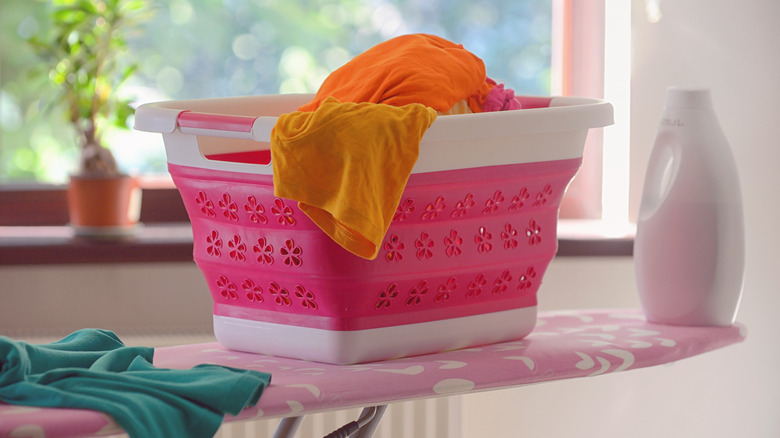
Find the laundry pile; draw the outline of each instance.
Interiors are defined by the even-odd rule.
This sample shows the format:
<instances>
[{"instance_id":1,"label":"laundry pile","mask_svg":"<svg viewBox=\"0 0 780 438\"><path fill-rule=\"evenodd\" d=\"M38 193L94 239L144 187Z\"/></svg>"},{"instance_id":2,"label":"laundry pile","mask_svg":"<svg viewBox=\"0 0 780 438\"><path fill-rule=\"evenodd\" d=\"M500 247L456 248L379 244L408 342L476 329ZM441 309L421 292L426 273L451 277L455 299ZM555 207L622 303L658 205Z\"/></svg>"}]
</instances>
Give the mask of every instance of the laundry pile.
<instances>
[{"instance_id":1,"label":"laundry pile","mask_svg":"<svg viewBox=\"0 0 780 438\"><path fill-rule=\"evenodd\" d=\"M362 53L329 75L312 100L294 112L279 117L271 136L271 147L275 195L297 201L300 209L336 242L349 251L366 259L375 259L412 169L418 158L420 141L437 116L521 109L513 91L487 77L483 61L462 46L433 35L414 34L397 37L379 44Z\"/></svg>"}]
</instances>

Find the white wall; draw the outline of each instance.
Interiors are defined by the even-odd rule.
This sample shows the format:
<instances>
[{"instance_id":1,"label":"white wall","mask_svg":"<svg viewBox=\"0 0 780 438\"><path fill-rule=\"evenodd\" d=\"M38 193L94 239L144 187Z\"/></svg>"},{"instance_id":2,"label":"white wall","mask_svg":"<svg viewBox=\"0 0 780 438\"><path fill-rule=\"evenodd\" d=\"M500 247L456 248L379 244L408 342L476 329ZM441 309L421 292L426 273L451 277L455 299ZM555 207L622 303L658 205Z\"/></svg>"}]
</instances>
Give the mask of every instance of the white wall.
<instances>
[{"instance_id":1,"label":"white wall","mask_svg":"<svg viewBox=\"0 0 780 438\"><path fill-rule=\"evenodd\" d=\"M0 266L0 334L24 338L29 336L49 338L66 335L75 330L87 327L104 328L116 331L121 337L125 334L141 334L145 332L190 333L211 331L212 300L202 275L193 262L185 263L71 265Z\"/></svg>"},{"instance_id":2,"label":"white wall","mask_svg":"<svg viewBox=\"0 0 780 438\"><path fill-rule=\"evenodd\" d=\"M644 13L644 0L633 0L631 148L632 159L631 212L635 217L646 163L667 85L701 85L711 87L717 114L734 151L741 178L746 221L747 257L744 299L737 319L748 326L748 338L744 343L674 364L619 374L519 388L505 391L465 396L462 400L464 437L645 437L780 437L780 349L774 336L780 335L780 319L774 313L780 306L780 289L777 282L780 212L775 192L779 186L780 140L775 130L780 124L780 68L780 3L775 0L668 0L661 3L663 19L654 25L648 22ZM548 272L540 296L541 306L550 308L638 305L631 258L623 259L556 259Z\"/></svg>"}]
</instances>

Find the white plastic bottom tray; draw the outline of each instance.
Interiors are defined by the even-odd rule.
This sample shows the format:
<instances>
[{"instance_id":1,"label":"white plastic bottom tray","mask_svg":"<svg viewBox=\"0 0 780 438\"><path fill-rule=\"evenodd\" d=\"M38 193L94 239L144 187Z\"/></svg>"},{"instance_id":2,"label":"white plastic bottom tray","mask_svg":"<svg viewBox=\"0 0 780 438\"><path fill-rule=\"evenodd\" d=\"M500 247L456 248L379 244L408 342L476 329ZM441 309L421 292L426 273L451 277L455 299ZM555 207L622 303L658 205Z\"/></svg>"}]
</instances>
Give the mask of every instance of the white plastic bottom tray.
<instances>
[{"instance_id":1,"label":"white plastic bottom tray","mask_svg":"<svg viewBox=\"0 0 780 438\"><path fill-rule=\"evenodd\" d=\"M526 336L534 329L536 322L537 306L435 321L362 330L342 331L328 330L249 320L217 315L213 316L215 336L222 345L233 350L338 364L347 364L367 362L445 351L518 339Z\"/></svg>"}]
</instances>

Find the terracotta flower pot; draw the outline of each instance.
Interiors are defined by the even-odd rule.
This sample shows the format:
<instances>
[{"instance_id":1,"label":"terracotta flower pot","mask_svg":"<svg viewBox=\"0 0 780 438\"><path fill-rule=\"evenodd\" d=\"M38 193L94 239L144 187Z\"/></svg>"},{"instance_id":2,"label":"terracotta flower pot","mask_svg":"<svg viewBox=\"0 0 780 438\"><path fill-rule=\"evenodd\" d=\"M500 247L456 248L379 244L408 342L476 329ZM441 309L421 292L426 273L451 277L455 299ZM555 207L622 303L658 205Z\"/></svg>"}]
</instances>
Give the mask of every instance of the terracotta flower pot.
<instances>
[{"instance_id":1,"label":"terracotta flower pot","mask_svg":"<svg viewBox=\"0 0 780 438\"><path fill-rule=\"evenodd\" d=\"M112 178L93 178L77 176L71 176L67 192L70 223L77 235L102 237L121 236L131 234L137 225L140 217L141 199L141 189L137 178L126 175L122 175Z\"/></svg>"}]
</instances>

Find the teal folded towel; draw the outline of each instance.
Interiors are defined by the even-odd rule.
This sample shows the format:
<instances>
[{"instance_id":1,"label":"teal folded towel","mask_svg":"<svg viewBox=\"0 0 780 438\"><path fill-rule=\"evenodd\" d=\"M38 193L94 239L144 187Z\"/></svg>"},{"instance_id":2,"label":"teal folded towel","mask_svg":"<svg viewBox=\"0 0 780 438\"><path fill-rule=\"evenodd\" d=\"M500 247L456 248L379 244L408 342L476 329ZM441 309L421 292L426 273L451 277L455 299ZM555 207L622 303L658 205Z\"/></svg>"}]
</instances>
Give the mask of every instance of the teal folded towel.
<instances>
[{"instance_id":1,"label":"teal folded towel","mask_svg":"<svg viewBox=\"0 0 780 438\"><path fill-rule=\"evenodd\" d=\"M75 332L61 340L50 344L34 345L0 336L0 400L9 404L45 407L61 407L91 409L108 413L132 438L175 437L212 437L218 429L225 413L235 415L246 407L256 404L265 388L270 382L270 374L215 365L204 364L185 370L155 368L152 364L154 349L146 347L126 347L114 333L106 330L84 329Z\"/></svg>"}]
</instances>

